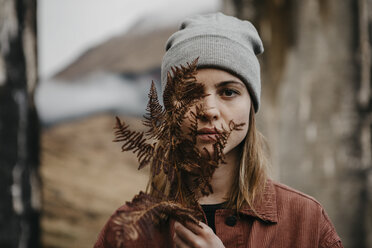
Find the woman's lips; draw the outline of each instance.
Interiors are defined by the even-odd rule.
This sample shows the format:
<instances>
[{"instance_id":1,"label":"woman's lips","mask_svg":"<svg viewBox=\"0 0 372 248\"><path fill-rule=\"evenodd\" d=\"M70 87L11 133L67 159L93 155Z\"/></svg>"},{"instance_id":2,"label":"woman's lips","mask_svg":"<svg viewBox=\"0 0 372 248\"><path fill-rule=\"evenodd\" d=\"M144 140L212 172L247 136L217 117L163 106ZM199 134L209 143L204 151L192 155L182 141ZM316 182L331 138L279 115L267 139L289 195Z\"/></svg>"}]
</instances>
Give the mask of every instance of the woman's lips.
<instances>
[{"instance_id":1,"label":"woman's lips","mask_svg":"<svg viewBox=\"0 0 372 248\"><path fill-rule=\"evenodd\" d=\"M219 136L219 131L215 128L202 128L197 131L197 138L202 141L216 141L217 139L218 134Z\"/></svg>"}]
</instances>

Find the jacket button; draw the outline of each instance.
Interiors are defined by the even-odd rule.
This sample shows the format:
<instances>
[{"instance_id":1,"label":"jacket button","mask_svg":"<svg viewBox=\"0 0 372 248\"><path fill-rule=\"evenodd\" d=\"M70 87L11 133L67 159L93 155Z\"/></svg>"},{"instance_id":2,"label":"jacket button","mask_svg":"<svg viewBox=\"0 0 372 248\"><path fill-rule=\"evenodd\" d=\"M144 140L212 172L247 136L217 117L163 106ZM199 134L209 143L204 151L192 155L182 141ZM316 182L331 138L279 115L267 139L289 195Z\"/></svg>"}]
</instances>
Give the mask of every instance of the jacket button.
<instances>
[{"instance_id":1,"label":"jacket button","mask_svg":"<svg viewBox=\"0 0 372 248\"><path fill-rule=\"evenodd\" d=\"M229 226L235 226L237 221L237 217L234 215L227 217L225 221L225 224Z\"/></svg>"}]
</instances>

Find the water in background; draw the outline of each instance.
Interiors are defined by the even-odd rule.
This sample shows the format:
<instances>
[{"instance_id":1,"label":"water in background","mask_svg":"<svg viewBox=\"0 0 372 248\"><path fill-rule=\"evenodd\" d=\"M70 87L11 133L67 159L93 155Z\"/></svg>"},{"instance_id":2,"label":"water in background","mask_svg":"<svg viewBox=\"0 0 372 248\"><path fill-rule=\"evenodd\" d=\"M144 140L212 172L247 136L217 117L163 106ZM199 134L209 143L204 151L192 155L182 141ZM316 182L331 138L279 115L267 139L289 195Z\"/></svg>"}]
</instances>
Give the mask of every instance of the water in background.
<instances>
[{"instance_id":1,"label":"water in background","mask_svg":"<svg viewBox=\"0 0 372 248\"><path fill-rule=\"evenodd\" d=\"M124 77L117 74L112 74L105 72L96 72L76 82L67 82L56 79L52 79L40 83L35 94L35 100L41 122L45 126L47 126L66 121L75 119L102 112L112 112L116 114L122 114L141 117L145 112L148 98L147 96L153 79L153 74L140 76L135 78ZM156 85L159 93L160 86ZM158 83L161 80L153 80Z\"/></svg>"}]
</instances>

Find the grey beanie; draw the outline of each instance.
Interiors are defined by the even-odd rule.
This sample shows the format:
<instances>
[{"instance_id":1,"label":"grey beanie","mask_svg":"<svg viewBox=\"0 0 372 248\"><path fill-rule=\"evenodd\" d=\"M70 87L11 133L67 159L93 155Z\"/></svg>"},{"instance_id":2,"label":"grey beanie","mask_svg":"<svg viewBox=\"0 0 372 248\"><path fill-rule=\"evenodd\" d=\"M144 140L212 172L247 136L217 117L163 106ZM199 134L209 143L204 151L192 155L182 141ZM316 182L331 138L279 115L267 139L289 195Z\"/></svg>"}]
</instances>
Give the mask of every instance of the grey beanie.
<instances>
[{"instance_id":1,"label":"grey beanie","mask_svg":"<svg viewBox=\"0 0 372 248\"><path fill-rule=\"evenodd\" d=\"M186 65L198 57L198 68L204 68L208 67L213 68L222 69L240 78L246 85L252 99L255 112L259 110L261 86L260 73L260 66L256 56L264 51L263 44L254 26L248 21L244 21L234 17L225 15L221 13L212 13L214 14L198 15L187 18L182 23L179 31L175 32L168 40L166 44L166 52L163 58L161 72L162 89L164 90L167 78L167 73L172 66Z\"/></svg>"}]
</instances>

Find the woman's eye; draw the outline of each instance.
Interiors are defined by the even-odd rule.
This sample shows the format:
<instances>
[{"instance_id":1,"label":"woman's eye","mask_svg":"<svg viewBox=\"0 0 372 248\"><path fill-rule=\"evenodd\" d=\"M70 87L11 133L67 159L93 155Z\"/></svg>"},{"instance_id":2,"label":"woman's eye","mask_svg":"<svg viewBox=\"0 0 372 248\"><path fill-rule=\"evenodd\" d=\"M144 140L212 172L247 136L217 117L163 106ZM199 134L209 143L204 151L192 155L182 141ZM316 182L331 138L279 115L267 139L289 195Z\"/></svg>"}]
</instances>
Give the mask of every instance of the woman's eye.
<instances>
[{"instance_id":1,"label":"woman's eye","mask_svg":"<svg viewBox=\"0 0 372 248\"><path fill-rule=\"evenodd\" d=\"M227 97L231 97L236 95L240 93L235 90L231 89L225 89L222 91L222 95Z\"/></svg>"}]
</instances>

